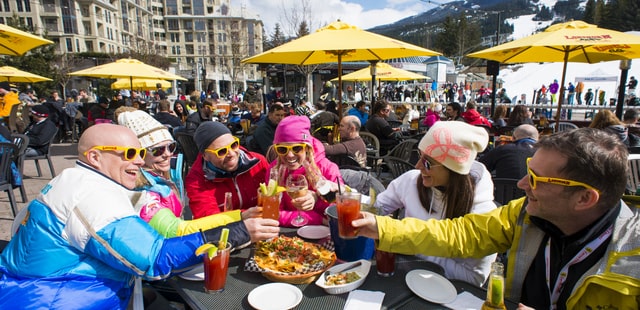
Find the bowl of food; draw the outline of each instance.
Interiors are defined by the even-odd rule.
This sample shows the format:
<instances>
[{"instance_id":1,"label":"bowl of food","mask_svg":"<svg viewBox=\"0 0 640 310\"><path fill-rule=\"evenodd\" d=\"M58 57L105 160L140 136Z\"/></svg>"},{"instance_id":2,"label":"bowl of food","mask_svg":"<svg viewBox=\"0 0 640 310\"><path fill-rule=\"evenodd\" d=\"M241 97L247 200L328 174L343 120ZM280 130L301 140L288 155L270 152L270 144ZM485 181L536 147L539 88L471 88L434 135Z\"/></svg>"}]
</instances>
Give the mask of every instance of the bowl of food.
<instances>
[{"instance_id":1,"label":"bowl of food","mask_svg":"<svg viewBox=\"0 0 640 310\"><path fill-rule=\"evenodd\" d=\"M297 237L292 237L280 236L280 237L265 241L261 241L256 244L256 249L253 259L263 276L270 280L280 282L295 284L304 284L313 282L316 276L320 274L335 263L336 258L335 253L317 244L306 242Z\"/></svg>"},{"instance_id":2,"label":"bowl of food","mask_svg":"<svg viewBox=\"0 0 640 310\"><path fill-rule=\"evenodd\" d=\"M364 282L370 270L371 264L370 260L361 259L361 260L354 262L337 265L326 270L329 272L327 276L322 275L316 280L315 284L325 290L329 294L341 294L349 292L361 286ZM350 266L356 265L356 264L360 263L357 267L351 268Z\"/></svg>"}]
</instances>

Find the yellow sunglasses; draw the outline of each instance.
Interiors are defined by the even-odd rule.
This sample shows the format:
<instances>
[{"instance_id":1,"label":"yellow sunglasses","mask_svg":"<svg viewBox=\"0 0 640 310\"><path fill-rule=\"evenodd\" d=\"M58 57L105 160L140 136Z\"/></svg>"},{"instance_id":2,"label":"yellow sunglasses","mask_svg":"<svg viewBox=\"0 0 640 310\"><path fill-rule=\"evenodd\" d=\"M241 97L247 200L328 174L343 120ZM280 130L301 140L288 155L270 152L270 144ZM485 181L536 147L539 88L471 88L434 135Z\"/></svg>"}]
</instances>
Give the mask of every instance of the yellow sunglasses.
<instances>
[{"instance_id":1,"label":"yellow sunglasses","mask_svg":"<svg viewBox=\"0 0 640 310\"><path fill-rule=\"evenodd\" d=\"M228 154L230 150L234 151L238 149L240 145L240 140L236 137L234 137L234 142L233 142L226 146L216 149L205 149L205 152L211 153L215 154L218 158L224 158Z\"/></svg>"},{"instance_id":2,"label":"yellow sunglasses","mask_svg":"<svg viewBox=\"0 0 640 310\"><path fill-rule=\"evenodd\" d=\"M568 187L573 187L577 186L586 188L587 189L591 189L596 191L600 194L599 190L585 183L580 182L561 178L543 177L538 176L530 169L529 164L531 158L527 158L527 169L529 177L529 182L532 189L536 189L537 185L537 182L549 183L563 186Z\"/></svg>"},{"instance_id":3,"label":"yellow sunglasses","mask_svg":"<svg viewBox=\"0 0 640 310\"><path fill-rule=\"evenodd\" d=\"M139 155L141 159L144 159L147 153L147 149L143 148L126 147L120 146L95 146L90 149L95 149L103 151L123 151L123 156L125 160L132 161L135 159L136 155ZM89 151L84 151L84 155L85 157Z\"/></svg>"},{"instance_id":4,"label":"yellow sunglasses","mask_svg":"<svg viewBox=\"0 0 640 310\"><path fill-rule=\"evenodd\" d=\"M289 153L292 150L294 154L298 154L305 150L307 145L300 143L302 144L284 145L280 144L276 144L274 147L275 150L278 155L285 155Z\"/></svg>"}]
</instances>

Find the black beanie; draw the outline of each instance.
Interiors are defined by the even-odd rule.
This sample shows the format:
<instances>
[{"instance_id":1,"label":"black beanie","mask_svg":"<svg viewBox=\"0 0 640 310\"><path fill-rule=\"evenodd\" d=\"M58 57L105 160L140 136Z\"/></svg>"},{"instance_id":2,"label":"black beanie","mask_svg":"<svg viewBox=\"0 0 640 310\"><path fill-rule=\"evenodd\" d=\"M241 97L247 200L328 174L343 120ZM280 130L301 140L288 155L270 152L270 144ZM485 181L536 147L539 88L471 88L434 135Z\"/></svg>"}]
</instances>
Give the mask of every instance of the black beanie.
<instances>
[{"instance_id":1,"label":"black beanie","mask_svg":"<svg viewBox=\"0 0 640 310\"><path fill-rule=\"evenodd\" d=\"M195 132L194 136L194 140L198 148L199 152L204 153L205 149L215 140L219 137L225 134L231 134L231 131L223 124L219 122L213 121L205 121L199 125Z\"/></svg>"}]
</instances>

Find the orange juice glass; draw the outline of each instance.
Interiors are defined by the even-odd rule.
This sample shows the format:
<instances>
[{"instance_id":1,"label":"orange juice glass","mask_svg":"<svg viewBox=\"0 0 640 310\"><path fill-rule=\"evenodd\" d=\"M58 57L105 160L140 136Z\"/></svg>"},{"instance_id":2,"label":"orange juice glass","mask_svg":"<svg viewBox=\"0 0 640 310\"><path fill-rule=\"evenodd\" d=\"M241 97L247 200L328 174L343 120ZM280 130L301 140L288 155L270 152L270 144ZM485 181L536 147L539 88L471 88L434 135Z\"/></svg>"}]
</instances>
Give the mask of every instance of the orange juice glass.
<instances>
[{"instance_id":1,"label":"orange juice glass","mask_svg":"<svg viewBox=\"0 0 640 310\"><path fill-rule=\"evenodd\" d=\"M231 244L228 243L225 249L218 249L216 257L209 258L208 252L204 254L204 261L205 291L209 293L223 292L226 281L231 248Z\"/></svg>"},{"instance_id":2,"label":"orange juice glass","mask_svg":"<svg viewBox=\"0 0 640 310\"><path fill-rule=\"evenodd\" d=\"M280 219L279 218L279 213L280 205L282 194L281 192L271 196L264 195L258 188L258 206L262 206L262 218L268 218L276 220Z\"/></svg>"},{"instance_id":3,"label":"orange juice glass","mask_svg":"<svg viewBox=\"0 0 640 310\"><path fill-rule=\"evenodd\" d=\"M360 216L361 203L360 200L361 194L353 192L346 192L337 195L337 206L338 226L339 236L344 239L353 239L357 237L358 230L352 226L351 222L361 217Z\"/></svg>"}]
</instances>

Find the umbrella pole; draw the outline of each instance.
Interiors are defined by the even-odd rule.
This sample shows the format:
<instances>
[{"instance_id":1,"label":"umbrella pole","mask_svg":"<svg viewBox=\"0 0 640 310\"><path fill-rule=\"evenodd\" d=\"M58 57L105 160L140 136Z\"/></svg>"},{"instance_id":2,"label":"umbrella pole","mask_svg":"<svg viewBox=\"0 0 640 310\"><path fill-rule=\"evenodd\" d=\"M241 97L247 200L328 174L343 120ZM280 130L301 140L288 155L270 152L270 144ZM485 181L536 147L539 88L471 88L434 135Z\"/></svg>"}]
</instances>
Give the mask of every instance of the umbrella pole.
<instances>
[{"instance_id":1,"label":"umbrella pole","mask_svg":"<svg viewBox=\"0 0 640 310\"><path fill-rule=\"evenodd\" d=\"M130 78L130 91L133 92L133 84L132 79L133 79L131 75Z\"/></svg>"},{"instance_id":2,"label":"umbrella pole","mask_svg":"<svg viewBox=\"0 0 640 310\"><path fill-rule=\"evenodd\" d=\"M568 52L565 52L563 67L561 82L559 96L558 101L558 105L555 119L557 125L558 123L559 123L561 115L561 107L563 102L564 94L565 86L564 88L568 59ZM555 127L558 128L558 125Z\"/></svg>"},{"instance_id":3,"label":"umbrella pole","mask_svg":"<svg viewBox=\"0 0 640 310\"><path fill-rule=\"evenodd\" d=\"M342 52L338 52L338 100L339 104L338 109L338 113L339 119L342 119Z\"/></svg>"}]
</instances>

